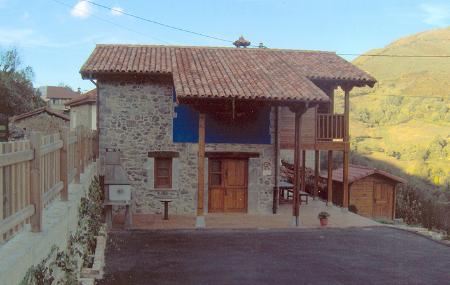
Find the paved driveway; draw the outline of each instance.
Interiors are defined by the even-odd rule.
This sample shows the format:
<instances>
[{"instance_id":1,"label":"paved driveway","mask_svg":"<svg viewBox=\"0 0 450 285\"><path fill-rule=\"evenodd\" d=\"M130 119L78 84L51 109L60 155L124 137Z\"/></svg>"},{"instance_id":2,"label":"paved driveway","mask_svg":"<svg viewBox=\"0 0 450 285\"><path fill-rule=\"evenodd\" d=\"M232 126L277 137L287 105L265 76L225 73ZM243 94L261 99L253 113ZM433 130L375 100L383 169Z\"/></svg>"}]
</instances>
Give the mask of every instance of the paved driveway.
<instances>
[{"instance_id":1,"label":"paved driveway","mask_svg":"<svg viewBox=\"0 0 450 285\"><path fill-rule=\"evenodd\" d=\"M267 284L437 284L450 284L450 247L438 243L412 233L385 227L372 227L374 228L309 230L181 230L116 232L110 233L106 253L105 278L97 284Z\"/></svg>"}]
</instances>

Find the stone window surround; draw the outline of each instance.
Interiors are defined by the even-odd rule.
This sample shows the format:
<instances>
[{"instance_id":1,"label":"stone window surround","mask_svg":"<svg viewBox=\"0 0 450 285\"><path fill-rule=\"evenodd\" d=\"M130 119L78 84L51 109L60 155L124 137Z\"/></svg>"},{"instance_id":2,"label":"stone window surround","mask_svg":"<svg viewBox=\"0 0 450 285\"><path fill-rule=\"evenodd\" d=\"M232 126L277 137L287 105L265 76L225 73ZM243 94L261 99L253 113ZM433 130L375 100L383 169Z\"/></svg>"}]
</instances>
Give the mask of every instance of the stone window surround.
<instances>
[{"instance_id":1,"label":"stone window surround","mask_svg":"<svg viewBox=\"0 0 450 285\"><path fill-rule=\"evenodd\" d=\"M179 153L175 151L148 151L147 169L148 177L147 183L150 191L177 191L179 187L178 188L179 162ZM172 158L172 178L171 176L172 184L172 188L156 188L154 184L155 180L154 173L155 162L155 158Z\"/></svg>"}]
</instances>

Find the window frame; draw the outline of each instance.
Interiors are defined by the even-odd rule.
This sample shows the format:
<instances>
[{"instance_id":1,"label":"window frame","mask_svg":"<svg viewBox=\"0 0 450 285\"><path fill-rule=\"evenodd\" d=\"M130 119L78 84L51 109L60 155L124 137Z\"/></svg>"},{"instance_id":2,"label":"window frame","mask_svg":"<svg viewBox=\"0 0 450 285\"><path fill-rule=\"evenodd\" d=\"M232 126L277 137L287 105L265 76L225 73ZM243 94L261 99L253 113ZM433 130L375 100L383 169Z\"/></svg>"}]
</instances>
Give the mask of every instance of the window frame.
<instances>
[{"instance_id":1,"label":"window frame","mask_svg":"<svg viewBox=\"0 0 450 285\"><path fill-rule=\"evenodd\" d=\"M154 188L157 189L171 189L173 184L172 177L172 173L173 161L172 157L154 157ZM168 175L166 176L162 176L157 172L162 169L167 169L168 173ZM163 161L167 161L168 163L167 167L161 167L160 164ZM168 184L164 183L163 182L162 184L160 179L166 179L168 180Z\"/></svg>"}]
</instances>

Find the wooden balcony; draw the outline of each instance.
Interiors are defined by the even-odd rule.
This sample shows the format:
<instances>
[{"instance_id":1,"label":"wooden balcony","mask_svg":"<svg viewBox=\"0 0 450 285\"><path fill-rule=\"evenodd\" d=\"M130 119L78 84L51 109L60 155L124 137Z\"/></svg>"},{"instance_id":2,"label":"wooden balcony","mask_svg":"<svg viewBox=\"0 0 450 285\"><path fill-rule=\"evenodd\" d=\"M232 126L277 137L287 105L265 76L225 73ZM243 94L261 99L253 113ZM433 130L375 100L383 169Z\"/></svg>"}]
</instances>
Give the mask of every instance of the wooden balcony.
<instances>
[{"instance_id":1,"label":"wooden balcony","mask_svg":"<svg viewBox=\"0 0 450 285\"><path fill-rule=\"evenodd\" d=\"M343 140L345 132L345 120L344 115L340 114L319 114L319 112L316 116L316 141L324 141Z\"/></svg>"},{"instance_id":2,"label":"wooden balcony","mask_svg":"<svg viewBox=\"0 0 450 285\"><path fill-rule=\"evenodd\" d=\"M349 148L348 143L344 143L345 127L345 116L342 114L334 114L318 113L316 108L311 108L303 115L302 124L302 136L301 141L302 149L311 150L328 150L341 151ZM282 109L280 121L280 134L281 148L288 149L294 149L294 115L286 108Z\"/></svg>"}]
</instances>

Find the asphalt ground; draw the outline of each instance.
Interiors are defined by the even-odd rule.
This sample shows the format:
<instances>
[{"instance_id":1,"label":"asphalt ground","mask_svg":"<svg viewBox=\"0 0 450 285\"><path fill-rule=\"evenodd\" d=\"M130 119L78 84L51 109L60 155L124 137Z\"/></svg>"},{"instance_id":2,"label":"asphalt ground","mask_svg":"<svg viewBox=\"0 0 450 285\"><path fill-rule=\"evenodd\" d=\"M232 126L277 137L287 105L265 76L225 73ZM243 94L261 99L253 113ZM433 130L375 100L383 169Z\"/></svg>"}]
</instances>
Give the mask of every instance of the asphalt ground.
<instances>
[{"instance_id":1,"label":"asphalt ground","mask_svg":"<svg viewBox=\"0 0 450 285\"><path fill-rule=\"evenodd\" d=\"M96 284L228 284L359 284L436 284L445 285L450 284L450 247L413 233L386 227L373 227L374 228L326 229L246 230L174 230L122 231L109 233L106 251L106 262L104 279Z\"/></svg>"}]
</instances>

